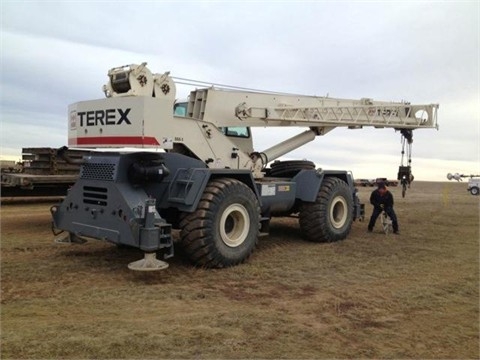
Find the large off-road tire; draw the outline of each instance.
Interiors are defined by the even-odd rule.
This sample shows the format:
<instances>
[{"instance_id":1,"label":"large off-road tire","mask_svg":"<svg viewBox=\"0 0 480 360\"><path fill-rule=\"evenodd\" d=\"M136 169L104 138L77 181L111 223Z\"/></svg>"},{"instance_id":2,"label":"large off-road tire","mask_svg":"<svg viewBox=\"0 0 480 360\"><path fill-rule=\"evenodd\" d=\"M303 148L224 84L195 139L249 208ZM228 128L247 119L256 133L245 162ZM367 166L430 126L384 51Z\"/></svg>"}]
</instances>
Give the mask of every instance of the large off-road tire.
<instances>
[{"instance_id":1,"label":"large off-road tire","mask_svg":"<svg viewBox=\"0 0 480 360\"><path fill-rule=\"evenodd\" d=\"M332 177L328 177L324 179L315 203L303 203L300 210L299 221L300 227L302 234L307 240L315 242L332 242L345 239L349 235L353 220L353 198L349 186L341 179Z\"/></svg>"},{"instance_id":2,"label":"large off-road tire","mask_svg":"<svg viewBox=\"0 0 480 360\"><path fill-rule=\"evenodd\" d=\"M195 265L213 268L221 268L236 265L243 262L251 255L258 241L260 218L260 209L258 201L253 191L245 184L237 180L229 178L220 178L209 182L195 212L184 215L180 222L181 234L180 232L181 245L187 255Z\"/></svg>"},{"instance_id":3,"label":"large off-road tire","mask_svg":"<svg viewBox=\"0 0 480 360\"><path fill-rule=\"evenodd\" d=\"M470 189L470 193L475 196L479 195L480 191L478 187L475 186Z\"/></svg>"}]
</instances>

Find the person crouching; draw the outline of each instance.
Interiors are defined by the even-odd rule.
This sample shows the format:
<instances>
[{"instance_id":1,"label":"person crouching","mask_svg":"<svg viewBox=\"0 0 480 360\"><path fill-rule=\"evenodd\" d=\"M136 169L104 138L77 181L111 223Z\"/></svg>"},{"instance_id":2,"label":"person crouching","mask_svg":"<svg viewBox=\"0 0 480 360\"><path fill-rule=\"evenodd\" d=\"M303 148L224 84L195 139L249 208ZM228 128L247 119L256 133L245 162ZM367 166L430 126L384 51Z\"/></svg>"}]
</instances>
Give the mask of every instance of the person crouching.
<instances>
[{"instance_id":1,"label":"person crouching","mask_svg":"<svg viewBox=\"0 0 480 360\"><path fill-rule=\"evenodd\" d=\"M372 192L370 198L370 202L373 206L373 210L368 226L368 231L372 232L378 217L382 212L384 210L391 219L392 221L393 231L395 234L399 234L399 230L397 218L395 212L393 208L394 202L393 195L387 189L384 183L378 183L378 188Z\"/></svg>"}]
</instances>

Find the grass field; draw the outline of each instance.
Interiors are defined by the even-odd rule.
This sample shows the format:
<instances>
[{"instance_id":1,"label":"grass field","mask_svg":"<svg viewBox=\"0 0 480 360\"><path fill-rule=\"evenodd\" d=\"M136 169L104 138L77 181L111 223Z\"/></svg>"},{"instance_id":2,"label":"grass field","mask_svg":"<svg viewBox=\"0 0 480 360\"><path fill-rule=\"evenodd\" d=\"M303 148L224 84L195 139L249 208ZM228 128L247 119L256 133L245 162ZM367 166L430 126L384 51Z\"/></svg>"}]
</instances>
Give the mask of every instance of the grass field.
<instances>
[{"instance_id":1,"label":"grass field","mask_svg":"<svg viewBox=\"0 0 480 360\"><path fill-rule=\"evenodd\" d=\"M332 244L316 244L305 242L299 237L297 219L286 218L273 221L270 236L261 238L259 246L246 264L222 270L194 269L179 253L170 263L170 269L155 273L135 273L128 270L126 264L140 258L142 254L135 250L118 249L109 243L93 242L82 245L54 245L50 231L49 204L7 205L1 207L1 358L363 358L446 358L479 359L479 197L470 196L464 183L429 183L415 182L404 200L400 196L400 189L393 188L401 231L401 236L381 234L378 224L373 234L366 233L366 223L355 223L347 240ZM367 202L371 187L359 190L362 201Z\"/></svg>"}]
</instances>

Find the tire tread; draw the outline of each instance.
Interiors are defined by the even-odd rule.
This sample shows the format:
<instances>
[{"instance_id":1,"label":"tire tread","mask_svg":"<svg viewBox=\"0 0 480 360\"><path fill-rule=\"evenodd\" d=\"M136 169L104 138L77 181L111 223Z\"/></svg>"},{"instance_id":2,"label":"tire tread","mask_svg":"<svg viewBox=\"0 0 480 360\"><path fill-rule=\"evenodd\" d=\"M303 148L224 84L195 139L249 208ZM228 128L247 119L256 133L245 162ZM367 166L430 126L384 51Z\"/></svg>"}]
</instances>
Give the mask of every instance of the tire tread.
<instances>
[{"instance_id":1,"label":"tire tread","mask_svg":"<svg viewBox=\"0 0 480 360\"><path fill-rule=\"evenodd\" d=\"M323 221L329 217L329 210L328 205L331 194L337 187L348 189L348 185L341 179L334 177L327 177L324 180L314 203L303 203L300 210L299 222L302 235L308 240L314 242L333 242L343 240L347 236L350 231L352 220L350 219L348 226L342 234L336 234L329 230L328 225ZM350 213L353 214L353 208L349 208Z\"/></svg>"},{"instance_id":2,"label":"tire tread","mask_svg":"<svg viewBox=\"0 0 480 360\"><path fill-rule=\"evenodd\" d=\"M219 268L233 266L243 262L251 255L258 242L258 236L260 217L260 209L257 198L251 189L239 180L227 178L218 178L210 181L205 189L196 211L183 214L180 223L180 244L189 258L195 265L210 268ZM224 257L216 247L211 229L214 223L214 219L217 214L216 210L223 200L232 193L241 193L245 196L249 197L255 208L255 212L258 216L257 221L257 229L254 244L245 256L239 259L229 259ZM251 219L252 223L256 219Z\"/></svg>"}]
</instances>

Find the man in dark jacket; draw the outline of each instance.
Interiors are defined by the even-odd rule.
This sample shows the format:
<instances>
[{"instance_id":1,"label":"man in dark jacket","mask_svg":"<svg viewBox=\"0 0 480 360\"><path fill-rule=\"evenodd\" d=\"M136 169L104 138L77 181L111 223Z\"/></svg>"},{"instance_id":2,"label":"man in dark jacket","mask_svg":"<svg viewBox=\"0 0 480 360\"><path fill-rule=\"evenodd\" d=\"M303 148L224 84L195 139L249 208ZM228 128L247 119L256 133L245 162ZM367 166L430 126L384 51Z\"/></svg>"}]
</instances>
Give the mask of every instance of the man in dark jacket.
<instances>
[{"instance_id":1,"label":"man in dark jacket","mask_svg":"<svg viewBox=\"0 0 480 360\"><path fill-rule=\"evenodd\" d=\"M379 183L377 189L372 192L370 198L370 202L374 208L368 226L368 231L371 233L375 225L376 220L383 210L385 211L392 221L393 230L395 234L399 234L398 224L396 215L393 208L394 202L393 196L386 188L385 183Z\"/></svg>"}]
</instances>

